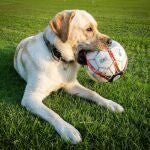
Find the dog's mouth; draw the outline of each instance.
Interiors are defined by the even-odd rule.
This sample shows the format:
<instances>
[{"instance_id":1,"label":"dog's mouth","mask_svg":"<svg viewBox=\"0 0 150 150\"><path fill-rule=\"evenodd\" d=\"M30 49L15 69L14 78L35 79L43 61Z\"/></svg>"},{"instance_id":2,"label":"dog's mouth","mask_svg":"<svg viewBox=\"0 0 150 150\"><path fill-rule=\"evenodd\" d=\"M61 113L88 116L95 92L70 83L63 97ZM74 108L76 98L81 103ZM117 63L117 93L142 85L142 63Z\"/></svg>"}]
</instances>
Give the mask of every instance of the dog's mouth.
<instances>
[{"instance_id":1,"label":"dog's mouth","mask_svg":"<svg viewBox=\"0 0 150 150\"><path fill-rule=\"evenodd\" d=\"M77 57L77 62L82 65L87 65L86 56L86 55L88 51L87 51L83 49L79 51Z\"/></svg>"}]
</instances>

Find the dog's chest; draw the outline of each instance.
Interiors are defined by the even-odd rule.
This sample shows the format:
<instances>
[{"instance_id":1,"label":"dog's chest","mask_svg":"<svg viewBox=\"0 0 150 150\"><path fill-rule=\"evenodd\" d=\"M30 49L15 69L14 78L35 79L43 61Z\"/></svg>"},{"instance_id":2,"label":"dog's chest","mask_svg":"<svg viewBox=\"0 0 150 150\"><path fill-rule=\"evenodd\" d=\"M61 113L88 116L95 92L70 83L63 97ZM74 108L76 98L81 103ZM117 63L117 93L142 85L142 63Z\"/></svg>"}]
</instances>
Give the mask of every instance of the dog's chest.
<instances>
[{"instance_id":1,"label":"dog's chest","mask_svg":"<svg viewBox=\"0 0 150 150\"><path fill-rule=\"evenodd\" d=\"M53 62L47 63L44 65L42 65L42 69L41 67L43 73L49 78L49 80L56 84L60 87L62 87L69 83L70 82L74 81L76 79L77 75L77 73L79 66L77 63L73 63L69 64L61 62L62 61L58 62L54 61L55 62L51 61Z\"/></svg>"},{"instance_id":2,"label":"dog's chest","mask_svg":"<svg viewBox=\"0 0 150 150\"><path fill-rule=\"evenodd\" d=\"M63 63L59 66L61 67L58 67L58 72L63 82L70 82L76 79L77 71L79 67L80 66L76 63L67 64Z\"/></svg>"}]
</instances>

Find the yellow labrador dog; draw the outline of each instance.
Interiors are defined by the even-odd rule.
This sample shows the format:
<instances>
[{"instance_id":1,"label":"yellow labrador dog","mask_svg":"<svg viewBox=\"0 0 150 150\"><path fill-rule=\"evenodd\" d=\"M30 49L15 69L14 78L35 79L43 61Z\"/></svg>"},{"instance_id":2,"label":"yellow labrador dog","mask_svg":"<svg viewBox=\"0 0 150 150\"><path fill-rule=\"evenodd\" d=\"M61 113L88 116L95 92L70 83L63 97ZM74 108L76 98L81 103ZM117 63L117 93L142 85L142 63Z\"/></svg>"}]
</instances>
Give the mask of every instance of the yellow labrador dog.
<instances>
[{"instance_id":1,"label":"yellow labrador dog","mask_svg":"<svg viewBox=\"0 0 150 150\"><path fill-rule=\"evenodd\" d=\"M103 106L117 112L121 112L124 110L122 106L110 100L105 99L95 92L84 87L78 82L77 77L77 72L80 64L85 64L83 56L78 59L80 51L97 50L104 50L111 43L111 39L107 36L99 32L97 28L97 24L95 20L88 12L81 10L66 10L57 14L49 23L49 24L44 31L34 36L29 37L23 40L18 44L14 59L14 66L16 70L19 74L27 83L23 97L21 103L22 105L35 114L39 116L50 123L63 138L69 141L74 144L76 144L81 141L81 137L79 132L71 125L65 121L57 114L42 103L45 97L47 97L52 91L56 91L61 88L71 94L75 94L85 98L93 101L99 105Z\"/></svg>"}]
</instances>

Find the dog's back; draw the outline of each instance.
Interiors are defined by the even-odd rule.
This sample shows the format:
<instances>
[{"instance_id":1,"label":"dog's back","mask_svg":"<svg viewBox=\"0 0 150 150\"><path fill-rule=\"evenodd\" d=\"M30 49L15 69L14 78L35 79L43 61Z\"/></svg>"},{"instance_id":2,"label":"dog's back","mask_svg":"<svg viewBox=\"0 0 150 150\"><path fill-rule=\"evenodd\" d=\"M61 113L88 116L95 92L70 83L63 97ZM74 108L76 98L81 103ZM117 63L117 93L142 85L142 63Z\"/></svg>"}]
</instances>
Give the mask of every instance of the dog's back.
<instances>
[{"instance_id":1,"label":"dog's back","mask_svg":"<svg viewBox=\"0 0 150 150\"><path fill-rule=\"evenodd\" d=\"M27 45L28 41L33 37L29 37L24 39L17 45L16 51L14 57L14 67L21 77L25 80L26 80L26 72L22 63L22 54L24 49Z\"/></svg>"},{"instance_id":2,"label":"dog's back","mask_svg":"<svg viewBox=\"0 0 150 150\"><path fill-rule=\"evenodd\" d=\"M17 46L16 51L14 57L14 67L20 76L26 81L27 81L27 71L25 67L26 61L26 55L31 52L32 54L32 46L29 45L34 45L35 42L39 43L39 39L38 35L39 37L41 33L40 34L33 36L28 37L22 40ZM30 61L30 59L27 60ZM32 67L31 65L30 68Z\"/></svg>"}]
</instances>

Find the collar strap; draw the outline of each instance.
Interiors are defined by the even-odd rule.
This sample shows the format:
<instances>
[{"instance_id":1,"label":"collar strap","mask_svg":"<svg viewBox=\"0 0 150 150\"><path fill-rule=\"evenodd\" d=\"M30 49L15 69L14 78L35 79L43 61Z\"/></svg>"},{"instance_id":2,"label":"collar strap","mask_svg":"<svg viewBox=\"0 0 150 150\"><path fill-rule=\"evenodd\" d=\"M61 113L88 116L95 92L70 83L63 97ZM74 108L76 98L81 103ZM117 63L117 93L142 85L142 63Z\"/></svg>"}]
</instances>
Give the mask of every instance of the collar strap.
<instances>
[{"instance_id":1,"label":"collar strap","mask_svg":"<svg viewBox=\"0 0 150 150\"><path fill-rule=\"evenodd\" d=\"M60 60L64 62L66 61L62 58L60 51L59 53L59 51L54 45L50 43L48 39L46 37L44 33L43 35L43 39L45 43L45 44L50 52L51 52L52 56L55 60L60 61Z\"/></svg>"}]
</instances>

